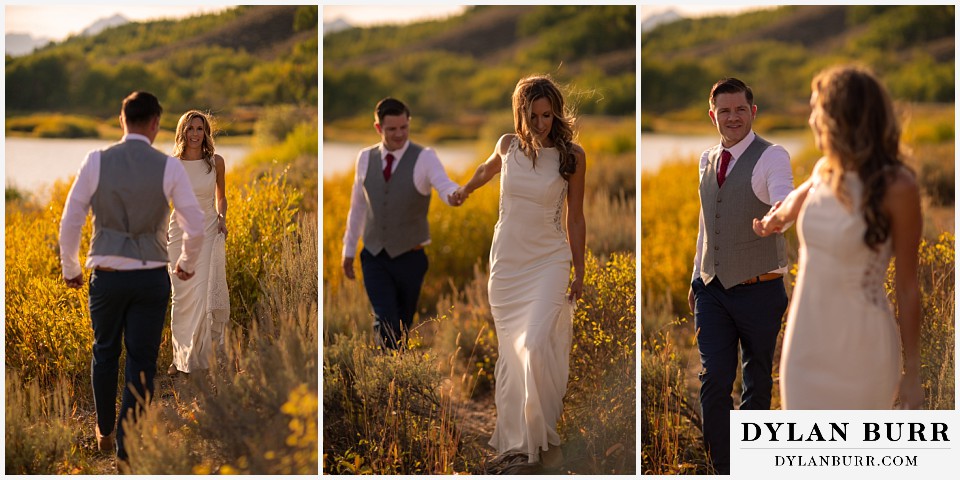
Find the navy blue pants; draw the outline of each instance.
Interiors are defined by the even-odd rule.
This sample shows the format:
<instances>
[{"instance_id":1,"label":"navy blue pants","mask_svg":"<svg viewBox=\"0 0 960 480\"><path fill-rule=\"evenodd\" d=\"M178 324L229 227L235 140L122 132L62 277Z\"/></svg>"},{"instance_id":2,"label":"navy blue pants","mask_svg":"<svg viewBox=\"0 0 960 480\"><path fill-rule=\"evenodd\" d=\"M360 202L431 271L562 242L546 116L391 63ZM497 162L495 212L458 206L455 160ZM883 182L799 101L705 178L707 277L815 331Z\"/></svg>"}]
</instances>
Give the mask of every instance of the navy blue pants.
<instances>
[{"instance_id":1,"label":"navy blue pants","mask_svg":"<svg viewBox=\"0 0 960 480\"><path fill-rule=\"evenodd\" d=\"M374 334L378 336L384 347L391 349L402 348L404 334L411 328L422 285L428 266L427 257L423 249L412 250L391 259L385 250L376 255L363 248L360 256L365 288L374 312Z\"/></svg>"},{"instance_id":2,"label":"navy blue pants","mask_svg":"<svg viewBox=\"0 0 960 480\"><path fill-rule=\"evenodd\" d=\"M117 458L126 459L123 422L137 407L137 398L146 399L148 394L152 395L159 348L171 287L169 275L166 267L146 270L114 271L96 270L91 274L89 284L89 306L94 336L92 370L92 384L98 424L101 434L106 435L116 430ZM125 383L118 418L116 408L120 356L123 347L127 350L124 374Z\"/></svg>"},{"instance_id":3,"label":"navy blue pants","mask_svg":"<svg viewBox=\"0 0 960 480\"><path fill-rule=\"evenodd\" d=\"M692 283L695 300L695 324L702 369L699 376L701 381L700 396L704 441L717 473L729 474L730 440L730 412L733 408L732 392L738 368L738 350L742 361L742 380L743 390L739 408L743 410L761 410L770 408L772 392L772 368L777 339L788 302L782 278L749 285L738 285L726 290L717 277L707 285L699 278Z\"/></svg>"}]
</instances>

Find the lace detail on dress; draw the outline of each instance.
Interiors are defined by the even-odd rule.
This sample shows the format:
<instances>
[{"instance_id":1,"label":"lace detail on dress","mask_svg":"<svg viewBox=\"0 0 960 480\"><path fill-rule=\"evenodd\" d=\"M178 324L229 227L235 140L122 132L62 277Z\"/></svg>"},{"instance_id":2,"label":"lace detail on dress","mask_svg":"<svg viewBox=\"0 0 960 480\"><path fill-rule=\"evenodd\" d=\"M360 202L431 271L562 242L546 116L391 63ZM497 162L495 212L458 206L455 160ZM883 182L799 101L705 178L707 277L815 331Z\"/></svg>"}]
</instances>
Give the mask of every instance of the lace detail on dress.
<instances>
[{"instance_id":1,"label":"lace detail on dress","mask_svg":"<svg viewBox=\"0 0 960 480\"><path fill-rule=\"evenodd\" d=\"M555 210L554 219L554 227L558 233L565 234L565 232L561 220L562 216L563 204L565 200L567 193L568 186L568 182L565 182L566 184L561 193L558 199Z\"/></svg>"},{"instance_id":2,"label":"lace detail on dress","mask_svg":"<svg viewBox=\"0 0 960 480\"><path fill-rule=\"evenodd\" d=\"M225 262L225 236L221 233L217 233L213 240L210 269L208 281L207 317L210 323L213 344L223 344L225 328L229 320L230 304L226 279Z\"/></svg>"},{"instance_id":3,"label":"lace detail on dress","mask_svg":"<svg viewBox=\"0 0 960 480\"><path fill-rule=\"evenodd\" d=\"M890 309L890 304L885 290L885 286L886 275L890 260L889 251L890 246L889 243L882 245L879 251L872 250L862 277L861 286L868 301L879 308L884 309Z\"/></svg>"}]
</instances>

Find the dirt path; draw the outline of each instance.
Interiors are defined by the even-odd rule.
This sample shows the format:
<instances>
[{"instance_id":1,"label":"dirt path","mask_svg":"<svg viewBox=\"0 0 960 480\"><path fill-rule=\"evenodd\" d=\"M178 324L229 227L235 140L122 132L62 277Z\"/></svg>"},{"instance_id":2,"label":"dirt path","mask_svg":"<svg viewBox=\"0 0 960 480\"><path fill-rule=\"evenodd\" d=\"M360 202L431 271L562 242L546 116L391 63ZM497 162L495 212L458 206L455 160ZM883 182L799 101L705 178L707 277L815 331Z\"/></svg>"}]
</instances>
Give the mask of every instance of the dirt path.
<instances>
[{"instance_id":1,"label":"dirt path","mask_svg":"<svg viewBox=\"0 0 960 480\"><path fill-rule=\"evenodd\" d=\"M180 375L175 377L165 374L165 368L157 372L155 379L155 400L161 409L162 418L169 423L167 430L173 435L178 435L175 428L170 428L176 416L181 418L191 410L196 408L196 404L188 399L190 387L186 376ZM82 426L80 437L80 448L87 457L91 471L83 472L98 475L113 475L118 474L116 463L115 454L98 452L95 437L95 427L96 417L91 405L89 412L78 412L77 417Z\"/></svg>"},{"instance_id":2,"label":"dirt path","mask_svg":"<svg viewBox=\"0 0 960 480\"><path fill-rule=\"evenodd\" d=\"M461 418L461 432L462 450L472 463L466 466L472 474L484 474L486 464L495 454L494 449L488 445L494 429L496 418L494 399L492 393L481 397L463 401L460 414Z\"/></svg>"}]
</instances>

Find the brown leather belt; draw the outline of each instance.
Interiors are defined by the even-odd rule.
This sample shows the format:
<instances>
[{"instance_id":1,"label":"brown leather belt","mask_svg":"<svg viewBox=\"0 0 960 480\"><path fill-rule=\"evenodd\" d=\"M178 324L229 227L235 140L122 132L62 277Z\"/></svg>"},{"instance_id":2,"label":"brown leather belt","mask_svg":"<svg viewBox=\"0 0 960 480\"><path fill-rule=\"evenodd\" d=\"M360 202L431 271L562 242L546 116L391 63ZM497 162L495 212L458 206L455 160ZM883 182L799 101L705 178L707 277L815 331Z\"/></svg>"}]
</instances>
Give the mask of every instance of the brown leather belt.
<instances>
[{"instance_id":1,"label":"brown leather belt","mask_svg":"<svg viewBox=\"0 0 960 480\"><path fill-rule=\"evenodd\" d=\"M110 272L115 272L119 270L113 268L107 267L103 267L97 266L99 267L95 267L96 272L97 271Z\"/></svg>"},{"instance_id":2,"label":"brown leather belt","mask_svg":"<svg viewBox=\"0 0 960 480\"><path fill-rule=\"evenodd\" d=\"M783 275L778 273L768 273L753 277L741 283L740 285L750 285L762 282L779 279L783 277Z\"/></svg>"},{"instance_id":3,"label":"brown leather belt","mask_svg":"<svg viewBox=\"0 0 960 480\"><path fill-rule=\"evenodd\" d=\"M423 245L418 245L410 250L411 252L414 251L423 250Z\"/></svg>"}]
</instances>

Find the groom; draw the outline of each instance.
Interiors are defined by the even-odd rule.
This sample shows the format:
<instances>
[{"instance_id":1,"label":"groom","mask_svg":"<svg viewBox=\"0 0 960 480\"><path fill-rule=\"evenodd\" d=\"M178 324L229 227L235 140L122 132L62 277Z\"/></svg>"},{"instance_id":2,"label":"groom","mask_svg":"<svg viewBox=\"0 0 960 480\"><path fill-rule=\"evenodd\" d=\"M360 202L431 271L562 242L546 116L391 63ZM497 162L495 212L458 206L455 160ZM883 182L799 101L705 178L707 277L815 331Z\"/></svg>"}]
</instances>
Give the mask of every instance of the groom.
<instances>
[{"instance_id":1,"label":"groom","mask_svg":"<svg viewBox=\"0 0 960 480\"><path fill-rule=\"evenodd\" d=\"M194 195L188 176L179 160L151 147L158 132L162 109L157 98L148 92L133 92L123 100L119 119L125 133L121 141L104 149L91 151L84 160L67 198L60 226L60 246L63 280L69 288L80 288L84 282L78 257L82 229L89 209L93 214L93 233L85 267L92 269L89 279L89 307L94 336L92 370L92 384L97 417L96 434L98 449L105 452L115 449L118 460L128 459L124 443L124 420L133 413L138 398L145 399L152 393L158 353L171 288L166 245L170 201L174 205L176 219L184 231L184 249L173 271L182 281L193 277L195 263L203 242L203 214ZM126 349L125 382L118 419L116 409L120 352L125 345Z\"/></svg>"},{"instance_id":2,"label":"groom","mask_svg":"<svg viewBox=\"0 0 960 480\"><path fill-rule=\"evenodd\" d=\"M410 111L402 101L388 97L377 103L374 114L374 126L381 139L380 143L362 150L358 156L344 241L342 263L344 275L349 279L355 279L354 262L358 240L362 234L364 247L360 256L365 288L374 311L374 329L376 342L383 347L396 350L402 348L404 335L411 327L428 262L423 246L430 243L427 215L431 198L431 189L435 189L446 203L457 207L463 202L453 194L460 187L449 179L434 150L409 142Z\"/></svg>"},{"instance_id":3,"label":"groom","mask_svg":"<svg viewBox=\"0 0 960 480\"><path fill-rule=\"evenodd\" d=\"M732 391L738 368L738 349L742 357L743 381L740 409L769 409L771 404L773 355L787 301L783 279L787 263L783 234L760 238L752 230L752 218L762 218L774 203L783 200L794 187L789 155L784 148L764 140L751 130L757 110L750 88L737 78L724 78L711 88L709 117L720 133L721 143L705 151L700 158L700 216L692 283L688 296L689 308L694 312L697 340L702 365L700 397L705 445L715 468L719 474L729 474L730 412L733 408Z\"/></svg>"}]
</instances>

